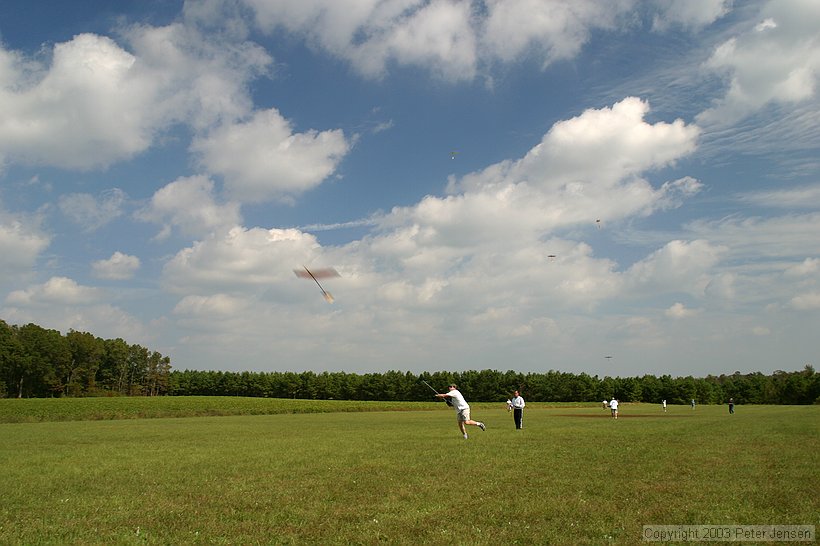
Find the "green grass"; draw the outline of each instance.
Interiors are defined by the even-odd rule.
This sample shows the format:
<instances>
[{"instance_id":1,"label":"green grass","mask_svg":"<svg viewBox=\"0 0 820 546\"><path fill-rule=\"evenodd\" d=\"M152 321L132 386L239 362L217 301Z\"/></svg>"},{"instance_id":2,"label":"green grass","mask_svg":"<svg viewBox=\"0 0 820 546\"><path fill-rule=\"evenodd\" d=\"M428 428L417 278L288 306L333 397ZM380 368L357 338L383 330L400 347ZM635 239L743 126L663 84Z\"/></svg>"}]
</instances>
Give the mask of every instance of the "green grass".
<instances>
[{"instance_id":1,"label":"green grass","mask_svg":"<svg viewBox=\"0 0 820 546\"><path fill-rule=\"evenodd\" d=\"M443 402L400 402L312 400L238 397L193 396L187 397L119 397L0 399L0 423L13 423L59 421L133 419L153 418L246 415L266 415L288 413L317 413L432 410L443 408ZM551 403L549 407L600 407L595 403ZM472 408L498 408L501 403L473 403Z\"/></svg>"},{"instance_id":2,"label":"green grass","mask_svg":"<svg viewBox=\"0 0 820 546\"><path fill-rule=\"evenodd\" d=\"M471 426L466 442L458 434L452 410L434 404L430 411L348 412L19 423L0 424L0 544L379 544L632 544L638 542L643 524L819 524L817 454L820 449L820 406L740 406L732 417L723 406L673 407L664 415L656 405L624 405L618 422L598 407L529 405L523 431L514 430L510 414L494 405L476 404L472 415L487 422L486 433Z\"/></svg>"},{"instance_id":3,"label":"green grass","mask_svg":"<svg viewBox=\"0 0 820 546\"><path fill-rule=\"evenodd\" d=\"M189 397L122 397L31 399L0 399L0 423L59 421L127 419L243 415L263 415L289 413L316 413L417 410L440 408L441 403L385 402L308 400L237 397L193 396Z\"/></svg>"}]
</instances>

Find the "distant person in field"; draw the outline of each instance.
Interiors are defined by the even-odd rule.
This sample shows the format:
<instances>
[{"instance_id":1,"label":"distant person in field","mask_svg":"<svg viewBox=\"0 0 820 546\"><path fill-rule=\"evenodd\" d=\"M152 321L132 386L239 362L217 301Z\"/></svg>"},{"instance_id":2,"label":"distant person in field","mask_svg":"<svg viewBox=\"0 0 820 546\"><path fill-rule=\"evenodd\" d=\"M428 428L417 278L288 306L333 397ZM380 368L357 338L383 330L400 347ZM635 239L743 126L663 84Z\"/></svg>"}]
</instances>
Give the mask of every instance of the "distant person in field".
<instances>
[{"instance_id":1,"label":"distant person in field","mask_svg":"<svg viewBox=\"0 0 820 546\"><path fill-rule=\"evenodd\" d=\"M696 403L695 399L692 399L691 402L691 407L694 411Z\"/></svg>"},{"instance_id":2,"label":"distant person in field","mask_svg":"<svg viewBox=\"0 0 820 546\"><path fill-rule=\"evenodd\" d=\"M667 403L666 399L663 399L662 402L663 411L666 412L667 412Z\"/></svg>"},{"instance_id":3,"label":"distant person in field","mask_svg":"<svg viewBox=\"0 0 820 546\"><path fill-rule=\"evenodd\" d=\"M449 398L456 413L458 427L465 440L469 437L466 431L465 425L470 425L479 427L482 431L486 429L485 424L471 419L470 412L470 407L463 396L457 388L456 384L452 384L448 386L449 392L436 394L436 397L443 398Z\"/></svg>"},{"instance_id":4,"label":"distant person in field","mask_svg":"<svg viewBox=\"0 0 820 546\"><path fill-rule=\"evenodd\" d=\"M733 398L730 398L728 403L729 413L729 414L733 414L734 412L734 403Z\"/></svg>"},{"instance_id":5,"label":"distant person in field","mask_svg":"<svg viewBox=\"0 0 820 546\"><path fill-rule=\"evenodd\" d=\"M512 408L513 412L514 421L516 429L523 429L523 410L525 406L525 401L520 395L519 391L515 390L511 399L509 407Z\"/></svg>"},{"instance_id":6,"label":"distant person in field","mask_svg":"<svg viewBox=\"0 0 820 546\"><path fill-rule=\"evenodd\" d=\"M607 400L603 400L602 403L602 409L604 409L604 410L608 408L608 404Z\"/></svg>"},{"instance_id":7,"label":"distant person in field","mask_svg":"<svg viewBox=\"0 0 820 546\"><path fill-rule=\"evenodd\" d=\"M609 403L609 407L611 411L611 416L615 419L617 420L618 416L618 411L619 401L615 398L613 398Z\"/></svg>"}]
</instances>

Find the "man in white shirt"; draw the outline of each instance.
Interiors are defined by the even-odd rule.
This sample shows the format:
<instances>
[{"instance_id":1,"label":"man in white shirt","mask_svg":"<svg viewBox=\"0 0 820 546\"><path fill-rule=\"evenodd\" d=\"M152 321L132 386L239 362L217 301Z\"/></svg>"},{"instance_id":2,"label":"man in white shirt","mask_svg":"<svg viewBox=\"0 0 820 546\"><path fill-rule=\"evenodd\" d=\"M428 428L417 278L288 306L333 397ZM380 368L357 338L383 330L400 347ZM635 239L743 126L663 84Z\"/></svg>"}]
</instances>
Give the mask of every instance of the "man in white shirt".
<instances>
[{"instance_id":1,"label":"man in white shirt","mask_svg":"<svg viewBox=\"0 0 820 546\"><path fill-rule=\"evenodd\" d=\"M618 416L618 407L619 403L617 399L613 398L610 402L609 405L611 412L612 417L617 420Z\"/></svg>"},{"instance_id":2,"label":"man in white shirt","mask_svg":"<svg viewBox=\"0 0 820 546\"><path fill-rule=\"evenodd\" d=\"M523 429L523 410L525 406L525 401L520 395L519 391L515 390L509 403L509 407L513 409L513 415L516 429Z\"/></svg>"},{"instance_id":3,"label":"man in white shirt","mask_svg":"<svg viewBox=\"0 0 820 546\"><path fill-rule=\"evenodd\" d=\"M469 425L478 426L482 431L486 428L484 423L472 420L470 414L470 407L454 383L449 386L449 392L435 395L440 398L449 398L456 413L458 426L464 438L467 439L468 435L464 425Z\"/></svg>"}]
</instances>

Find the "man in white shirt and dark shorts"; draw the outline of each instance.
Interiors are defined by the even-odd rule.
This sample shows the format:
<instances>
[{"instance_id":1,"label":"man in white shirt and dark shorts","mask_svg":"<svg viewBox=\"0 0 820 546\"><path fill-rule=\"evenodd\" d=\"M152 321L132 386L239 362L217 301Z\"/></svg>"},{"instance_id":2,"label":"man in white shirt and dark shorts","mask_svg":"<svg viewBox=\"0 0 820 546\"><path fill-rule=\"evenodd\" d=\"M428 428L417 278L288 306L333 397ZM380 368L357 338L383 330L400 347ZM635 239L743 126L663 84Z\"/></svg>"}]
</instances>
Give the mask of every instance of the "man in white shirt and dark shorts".
<instances>
[{"instance_id":1,"label":"man in white shirt and dark shorts","mask_svg":"<svg viewBox=\"0 0 820 546\"><path fill-rule=\"evenodd\" d=\"M609 406L611 410L611 414L614 419L618 419L618 407L619 403L617 399L614 398L610 401Z\"/></svg>"},{"instance_id":2,"label":"man in white shirt and dark shorts","mask_svg":"<svg viewBox=\"0 0 820 546\"><path fill-rule=\"evenodd\" d=\"M468 435L466 431L465 425L471 425L479 427L482 431L486 428L484 423L472 420L470 414L470 407L454 383L448 386L450 392L437 394L435 395L440 398L449 398L456 413L458 426L464 438L467 439Z\"/></svg>"}]
</instances>

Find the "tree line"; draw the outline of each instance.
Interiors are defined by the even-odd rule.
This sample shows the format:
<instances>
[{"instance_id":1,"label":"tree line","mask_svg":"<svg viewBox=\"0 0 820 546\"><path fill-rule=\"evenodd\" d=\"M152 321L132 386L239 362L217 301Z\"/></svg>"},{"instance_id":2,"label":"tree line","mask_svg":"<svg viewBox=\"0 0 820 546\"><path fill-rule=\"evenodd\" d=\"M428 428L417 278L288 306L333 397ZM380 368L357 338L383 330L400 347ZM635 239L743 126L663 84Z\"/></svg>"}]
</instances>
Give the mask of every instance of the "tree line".
<instances>
[{"instance_id":1,"label":"tree line","mask_svg":"<svg viewBox=\"0 0 820 546\"><path fill-rule=\"evenodd\" d=\"M777 371L770 375L759 373L723 375L700 378L645 375L641 377L602 377L554 371L539 373L500 372L495 370L467 371L458 373L440 372L415 374L410 372L390 371L383 373L356 374L341 372L265 372L171 371L167 394L180 396L191 395L242 396L279 398L408 401L431 401L434 393L422 381L443 392L450 383L455 383L470 401L501 402L506 400L514 390L519 390L528 402L585 402L616 398L624 402L660 403L664 399L670 404L688 404L694 399L700 404L722 404L732 397L737 404L820 404L820 375L808 364L803 370L794 372Z\"/></svg>"},{"instance_id":2,"label":"tree line","mask_svg":"<svg viewBox=\"0 0 820 546\"><path fill-rule=\"evenodd\" d=\"M520 390L528 402L585 402L616 398L625 402L687 404L694 399L700 404L722 404L732 397L737 404L820 404L820 377L809 364L802 370L793 372L777 371L770 375L759 373L722 375L699 378L645 375L640 377L603 377L555 371L540 373L501 372L494 370L414 373L396 371L362 374L339 372L242 372L171 370L171 358L141 346L129 344L121 339L101 339L89 333L71 330L66 334L31 324L13 327L0 319L0 397L42 397L118 395L149 396L163 395L182 396L201 395L317 399L407 401L428 401L434 395L424 381L443 392L450 383L456 383L470 401L500 402L509 398L513 390Z\"/></svg>"},{"instance_id":3,"label":"tree line","mask_svg":"<svg viewBox=\"0 0 820 546\"><path fill-rule=\"evenodd\" d=\"M0 397L48 397L116 395L138 395L151 396L168 394L168 383L171 367L169 357L135 344L130 344L122 339L102 339L89 333L70 330L65 336L56 330L43 328L32 323L23 326L9 325L0 319Z\"/></svg>"}]
</instances>

